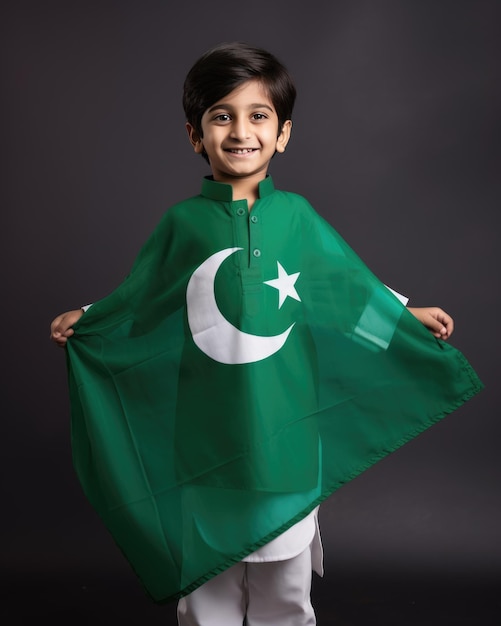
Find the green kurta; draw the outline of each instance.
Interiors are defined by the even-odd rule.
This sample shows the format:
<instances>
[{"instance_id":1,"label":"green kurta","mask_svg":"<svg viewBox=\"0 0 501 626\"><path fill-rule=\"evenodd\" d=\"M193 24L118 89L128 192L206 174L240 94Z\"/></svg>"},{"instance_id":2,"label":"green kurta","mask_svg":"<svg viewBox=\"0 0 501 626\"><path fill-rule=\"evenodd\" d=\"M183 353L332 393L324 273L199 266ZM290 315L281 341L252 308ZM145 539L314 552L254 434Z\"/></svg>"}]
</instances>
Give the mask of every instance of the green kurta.
<instances>
[{"instance_id":1,"label":"green kurta","mask_svg":"<svg viewBox=\"0 0 501 626\"><path fill-rule=\"evenodd\" d=\"M260 183L260 196L249 213L246 201L232 201L232 187L205 178L201 194L171 207L140 252L129 276L112 294L97 303L80 319L67 346L74 464L83 489L154 601L166 601L185 595L290 527L339 487L461 405L483 387L461 352L431 335L363 263L329 224L299 195L275 190L270 177Z\"/></svg>"}]
</instances>

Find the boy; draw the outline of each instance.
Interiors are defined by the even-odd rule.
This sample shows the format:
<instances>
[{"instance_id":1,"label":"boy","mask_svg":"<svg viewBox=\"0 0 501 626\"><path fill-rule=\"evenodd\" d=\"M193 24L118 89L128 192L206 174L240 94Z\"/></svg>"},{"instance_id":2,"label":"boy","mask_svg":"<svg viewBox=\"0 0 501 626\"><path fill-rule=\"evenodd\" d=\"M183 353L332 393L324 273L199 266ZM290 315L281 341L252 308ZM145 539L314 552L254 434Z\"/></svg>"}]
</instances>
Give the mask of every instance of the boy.
<instances>
[{"instance_id":1,"label":"boy","mask_svg":"<svg viewBox=\"0 0 501 626\"><path fill-rule=\"evenodd\" d=\"M436 339L447 340L453 331L453 319L439 307L406 309L370 272L334 231L297 195L275 190L267 171L274 154L284 152L290 138L296 90L286 68L270 53L239 42L212 48L195 63L185 79L183 103L191 146L208 161L213 176L203 179L202 194L172 207L141 252L126 282L82 317L82 309L61 314L51 324L51 339L68 348L75 466L85 491L154 600L178 598L179 625L302 625L316 623L310 597L312 568L322 574L322 560L316 513L320 502L336 488L458 406L482 387L463 355Z\"/></svg>"}]
</instances>

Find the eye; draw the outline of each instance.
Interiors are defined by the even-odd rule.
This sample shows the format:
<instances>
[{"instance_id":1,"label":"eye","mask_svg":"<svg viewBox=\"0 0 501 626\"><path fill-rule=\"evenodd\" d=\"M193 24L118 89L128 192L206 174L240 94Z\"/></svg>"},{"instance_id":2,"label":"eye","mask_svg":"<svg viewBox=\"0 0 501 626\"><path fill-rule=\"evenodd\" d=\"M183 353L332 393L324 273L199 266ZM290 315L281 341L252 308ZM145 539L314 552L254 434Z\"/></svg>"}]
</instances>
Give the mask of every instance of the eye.
<instances>
[{"instance_id":1,"label":"eye","mask_svg":"<svg viewBox=\"0 0 501 626\"><path fill-rule=\"evenodd\" d=\"M226 122L231 120L231 118L229 114L225 113L221 113L216 115L215 115L213 119L218 122Z\"/></svg>"},{"instance_id":2,"label":"eye","mask_svg":"<svg viewBox=\"0 0 501 626\"><path fill-rule=\"evenodd\" d=\"M267 119L267 117L265 114L261 113L254 113L252 117L252 119L258 121Z\"/></svg>"}]
</instances>

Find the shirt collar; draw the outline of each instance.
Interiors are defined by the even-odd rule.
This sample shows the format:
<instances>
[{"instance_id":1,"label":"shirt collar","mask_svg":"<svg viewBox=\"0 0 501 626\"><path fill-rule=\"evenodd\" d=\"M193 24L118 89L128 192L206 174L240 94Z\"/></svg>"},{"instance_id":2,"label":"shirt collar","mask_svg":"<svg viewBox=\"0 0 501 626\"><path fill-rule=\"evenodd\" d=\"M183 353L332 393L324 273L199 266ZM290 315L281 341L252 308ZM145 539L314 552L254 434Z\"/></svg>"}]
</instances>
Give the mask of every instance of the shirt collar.
<instances>
[{"instance_id":1,"label":"shirt collar","mask_svg":"<svg viewBox=\"0 0 501 626\"><path fill-rule=\"evenodd\" d=\"M232 194L233 190L231 184L221 183L213 180L212 176L203 177L201 194L204 196L213 200L228 202L232 202L233 198ZM272 194L275 190L272 178L269 175L260 182L258 188L259 198L261 199Z\"/></svg>"}]
</instances>

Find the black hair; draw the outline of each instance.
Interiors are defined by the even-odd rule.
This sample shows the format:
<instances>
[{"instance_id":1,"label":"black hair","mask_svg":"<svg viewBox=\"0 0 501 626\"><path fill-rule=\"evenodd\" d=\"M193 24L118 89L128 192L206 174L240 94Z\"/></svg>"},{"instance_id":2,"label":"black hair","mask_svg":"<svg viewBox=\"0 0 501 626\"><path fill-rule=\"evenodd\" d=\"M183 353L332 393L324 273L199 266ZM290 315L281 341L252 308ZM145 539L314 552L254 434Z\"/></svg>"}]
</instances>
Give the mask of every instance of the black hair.
<instances>
[{"instance_id":1,"label":"black hair","mask_svg":"<svg viewBox=\"0 0 501 626\"><path fill-rule=\"evenodd\" d=\"M259 80L266 90L276 110L279 122L278 135L286 120L291 119L296 96L296 88L286 67L272 54L264 50L242 42L232 42L221 44L209 50L195 62L185 78L183 93L183 106L187 121L193 126L200 138L203 137L201 123L204 112L216 102L247 81L254 79Z\"/></svg>"}]
</instances>

